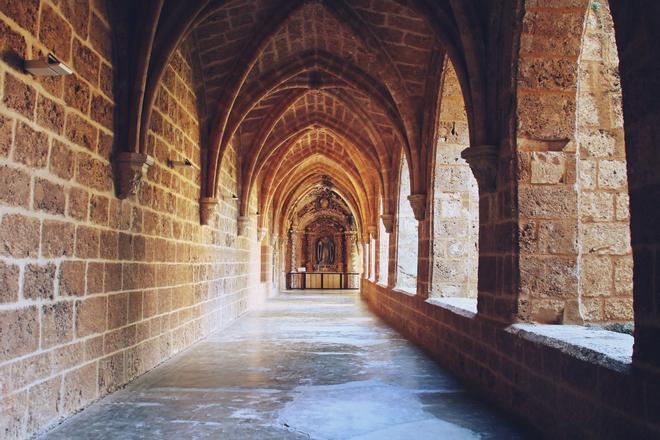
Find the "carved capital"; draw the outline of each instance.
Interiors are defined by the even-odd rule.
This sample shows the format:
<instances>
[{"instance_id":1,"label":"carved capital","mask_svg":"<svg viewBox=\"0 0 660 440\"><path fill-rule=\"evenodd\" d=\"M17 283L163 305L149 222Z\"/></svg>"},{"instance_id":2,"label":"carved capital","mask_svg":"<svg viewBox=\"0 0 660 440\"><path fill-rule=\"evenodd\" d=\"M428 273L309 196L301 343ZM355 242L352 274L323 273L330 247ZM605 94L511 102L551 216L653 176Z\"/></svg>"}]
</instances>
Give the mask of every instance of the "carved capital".
<instances>
[{"instance_id":1,"label":"carved capital","mask_svg":"<svg viewBox=\"0 0 660 440\"><path fill-rule=\"evenodd\" d=\"M371 225L367 227L367 230L370 236L375 240L377 236L377 230L378 230L377 226L373 225Z\"/></svg>"},{"instance_id":2,"label":"carved capital","mask_svg":"<svg viewBox=\"0 0 660 440\"><path fill-rule=\"evenodd\" d=\"M144 177L149 167L154 164L154 158L148 155L144 154L129 152L124 152L119 154L115 159L115 166L117 190L117 194L118 198L123 199L138 193Z\"/></svg>"},{"instance_id":3,"label":"carved capital","mask_svg":"<svg viewBox=\"0 0 660 440\"><path fill-rule=\"evenodd\" d=\"M238 235L241 236L246 236L249 224L249 216L239 216L237 220L238 231Z\"/></svg>"},{"instance_id":4,"label":"carved capital","mask_svg":"<svg viewBox=\"0 0 660 440\"><path fill-rule=\"evenodd\" d=\"M218 203L218 199L209 197L202 197L200 201L200 223L203 225L208 225L209 220Z\"/></svg>"},{"instance_id":5,"label":"carved capital","mask_svg":"<svg viewBox=\"0 0 660 440\"><path fill-rule=\"evenodd\" d=\"M480 191L485 192L493 192L496 187L498 162L498 150L496 146L492 145L479 145L470 147L462 151L461 156L470 166L478 183Z\"/></svg>"},{"instance_id":6,"label":"carved capital","mask_svg":"<svg viewBox=\"0 0 660 440\"><path fill-rule=\"evenodd\" d=\"M388 234L392 232L393 228L393 220L394 218L392 214L384 214L380 216L383 223L385 230Z\"/></svg>"},{"instance_id":7,"label":"carved capital","mask_svg":"<svg viewBox=\"0 0 660 440\"><path fill-rule=\"evenodd\" d=\"M425 219L426 209L426 194L414 194L407 197L410 203L416 220L421 221Z\"/></svg>"},{"instance_id":8,"label":"carved capital","mask_svg":"<svg viewBox=\"0 0 660 440\"><path fill-rule=\"evenodd\" d=\"M259 242L261 242L266 236L267 232L267 228L265 227L262 227L258 228L258 233L257 237Z\"/></svg>"}]
</instances>

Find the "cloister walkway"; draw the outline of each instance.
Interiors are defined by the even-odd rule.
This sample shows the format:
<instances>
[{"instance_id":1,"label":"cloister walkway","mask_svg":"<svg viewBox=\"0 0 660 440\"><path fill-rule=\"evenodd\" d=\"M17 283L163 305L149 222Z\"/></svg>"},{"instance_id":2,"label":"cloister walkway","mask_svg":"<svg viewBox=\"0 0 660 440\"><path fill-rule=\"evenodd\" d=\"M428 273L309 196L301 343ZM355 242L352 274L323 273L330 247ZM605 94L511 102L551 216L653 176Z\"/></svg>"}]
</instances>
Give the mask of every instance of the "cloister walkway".
<instances>
[{"instance_id":1,"label":"cloister walkway","mask_svg":"<svg viewBox=\"0 0 660 440\"><path fill-rule=\"evenodd\" d=\"M415 346L401 337L372 314L356 293L308 291L284 294L268 301L264 307L240 319L231 326L198 343L130 384L126 388L108 396L45 435L49 439L129 439L148 438L171 439L306 439L460 439L464 438L505 439L525 438L525 434L513 423L479 400Z\"/></svg>"}]
</instances>

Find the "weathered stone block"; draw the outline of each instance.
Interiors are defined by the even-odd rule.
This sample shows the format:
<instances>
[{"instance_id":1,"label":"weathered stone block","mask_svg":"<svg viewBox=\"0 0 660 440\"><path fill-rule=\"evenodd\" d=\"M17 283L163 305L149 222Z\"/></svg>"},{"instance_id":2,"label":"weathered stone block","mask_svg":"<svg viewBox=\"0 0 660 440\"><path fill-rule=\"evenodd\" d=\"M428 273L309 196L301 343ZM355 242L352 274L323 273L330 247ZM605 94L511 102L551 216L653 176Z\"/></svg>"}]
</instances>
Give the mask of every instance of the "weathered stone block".
<instances>
[{"instance_id":1,"label":"weathered stone block","mask_svg":"<svg viewBox=\"0 0 660 440\"><path fill-rule=\"evenodd\" d=\"M42 168L47 165L49 144L48 146L48 136L43 132L34 130L23 122L18 122L16 131L15 140L14 159L18 162L22 163L30 167L38 168Z\"/></svg>"},{"instance_id":2,"label":"weathered stone block","mask_svg":"<svg viewBox=\"0 0 660 440\"><path fill-rule=\"evenodd\" d=\"M59 403L61 383L62 378L58 376L33 386L28 390L29 400L27 424L27 432L37 432L41 430L58 419L59 415Z\"/></svg>"},{"instance_id":3,"label":"weathered stone block","mask_svg":"<svg viewBox=\"0 0 660 440\"><path fill-rule=\"evenodd\" d=\"M39 313L36 306L32 306L20 309L0 311L0 361L4 361L10 359L33 352L38 349L40 328L39 325Z\"/></svg>"},{"instance_id":4,"label":"weathered stone block","mask_svg":"<svg viewBox=\"0 0 660 440\"><path fill-rule=\"evenodd\" d=\"M562 255L575 255L577 251L577 224L573 221L564 222L560 221L545 221L539 222L538 233L538 238L539 252L544 253Z\"/></svg>"},{"instance_id":5,"label":"weathered stone block","mask_svg":"<svg viewBox=\"0 0 660 440\"><path fill-rule=\"evenodd\" d=\"M27 391L23 391L21 392L7 397L7 398L0 400L0 424L3 428L2 433L6 438L13 438L17 439L25 436L24 425L26 417L27 401Z\"/></svg>"},{"instance_id":6,"label":"weathered stone block","mask_svg":"<svg viewBox=\"0 0 660 440\"><path fill-rule=\"evenodd\" d=\"M531 158L531 184L551 184L563 182L567 164L566 158L566 154L561 152L533 152Z\"/></svg>"},{"instance_id":7,"label":"weathered stone block","mask_svg":"<svg viewBox=\"0 0 660 440\"><path fill-rule=\"evenodd\" d=\"M75 113L68 113L66 120L66 135L68 139L75 143L92 151L95 151L97 146L97 129L85 119L79 116Z\"/></svg>"},{"instance_id":8,"label":"weathered stone block","mask_svg":"<svg viewBox=\"0 0 660 440\"><path fill-rule=\"evenodd\" d=\"M0 157L6 157L9 155L13 142L13 132L14 120L9 117L4 115L0 115ZM2 24L0 24L0 36L2 35ZM0 42L2 40L0 37Z\"/></svg>"},{"instance_id":9,"label":"weathered stone block","mask_svg":"<svg viewBox=\"0 0 660 440\"><path fill-rule=\"evenodd\" d=\"M81 364L84 360L84 341L70 343L60 347L52 351L52 362L50 371L53 373L57 373L74 367Z\"/></svg>"},{"instance_id":10,"label":"weathered stone block","mask_svg":"<svg viewBox=\"0 0 660 440\"><path fill-rule=\"evenodd\" d=\"M605 305L604 312L606 320L615 321L631 321L633 318L633 302L632 298L607 298L605 301Z\"/></svg>"},{"instance_id":11,"label":"weathered stone block","mask_svg":"<svg viewBox=\"0 0 660 440\"><path fill-rule=\"evenodd\" d=\"M99 369L98 386L100 395L105 395L117 389L125 381L124 374L124 352L118 352L118 353L104 358L99 361Z\"/></svg>"},{"instance_id":12,"label":"weathered stone block","mask_svg":"<svg viewBox=\"0 0 660 440\"><path fill-rule=\"evenodd\" d=\"M108 329L112 329L123 326L127 324L128 308L128 293L124 292L108 296Z\"/></svg>"},{"instance_id":13,"label":"weathered stone block","mask_svg":"<svg viewBox=\"0 0 660 440\"><path fill-rule=\"evenodd\" d=\"M599 162L598 186L602 188L613 189L622 189L626 188L627 184L626 164L625 161L615 160L603 160Z\"/></svg>"},{"instance_id":14,"label":"weathered stone block","mask_svg":"<svg viewBox=\"0 0 660 440\"><path fill-rule=\"evenodd\" d=\"M69 296L84 296L85 292L85 265L84 261L65 261L61 263L59 279L59 291L60 295Z\"/></svg>"},{"instance_id":15,"label":"weathered stone block","mask_svg":"<svg viewBox=\"0 0 660 440\"><path fill-rule=\"evenodd\" d=\"M574 60L560 59L551 59L536 57L522 57L518 70L518 85L521 87L542 90L548 90L575 91L577 80L577 66Z\"/></svg>"},{"instance_id":16,"label":"weathered stone block","mask_svg":"<svg viewBox=\"0 0 660 440\"><path fill-rule=\"evenodd\" d=\"M565 185L560 186L528 187L523 187L519 189L519 207L521 216L526 217L539 217L563 219L577 218L577 195L573 187Z\"/></svg>"},{"instance_id":17,"label":"weathered stone block","mask_svg":"<svg viewBox=\"0 0 660 440\"><path fill-rule=\"evenodd\" d=\"M77 156L77 181L83 185L102 191L110 191L113 186L112 177L110 171L110 165L102 162L85 153L79 153Z\"/></svg>"},{"instance_id":18,"label":"weathered stone block","mask_svg":"<svg viewBox=\"0 0 660 440\"><path fill-rule=\"evenodd\" d=\"M10 167L7 165L0 165L0 188L4 188L0 193L0 202L12 206L29 207L30 189L30 176L22 170Z\"/></svg>"},{"instance_id":19,"label":"weathered stone block","mask_svg":"<svg viewBox=\"0 0 660 440\"><path fill-rule=\"evenodd\" d=\"M18 300L19 280L20 268L15 265L1 261L0 262L0 303L6 303L15 302Z\"/></svg>"},{"instance_id":20,"label":"weathered stone block","mask_svg":"<svg viewBox=\"0 0 660 440\"><path fill-rule=\"evenodd\" d=\"M630 234L629 227L624 224L584 224L580 231L580 239L582 251L586 253L624 255L630 253Z\"/></svg>"},{"instance_id":21,"label":"weathered stone block","mask_svg":"<svg viewBox=\"0 0 660 440\"><path fill-rule=\"evenodd\" d=\"M68 195L68 210L67 215L76 219L81 220L87 220L88 210L88 204L89 196L87 192L83 189L72 187L74 188L70 188Z\"/></svg>"},{"instance_id":22,"label":"weathered stone block","mask_svg":"<svg viewBox=\"0 0 660 440\"><path fill-rule=\"evenodd\" d=\"M62 401L63 407L63 412L72 413L88 404L97 397L97 363L90 363L82 367L67 373L64 377Z\"/></svg>"},{"instance_id":23,"label":"weathered stone block","mask_svg":"<svg viewBox=\"0 0 660 440\"><path fill-rule=\"evenodd\" d=\"M42 334L41 341L42 348L48 348L57 345L63 344L72 340L73 336L73 311L74 303L71 301L61 301L56 303L42 306L42 321L41 330Z\"/></svg>"},{"instance_id":24,"label":"weathered stone block","mask_svg":"<svg viewBox=\"0 0 660 440\"><path fill-rule=\"evenodd\" d=\"M104 292L104 275L105 267L104 263L98 262L89 262L87 265L86 279L87 283L87 294L89 295Z\"/></svg>"},{"instance_id":25,"label":"weathered stone block","mask_svg":"<svg viewBox=\"0 0 660 440\"><path fill-rule=\"evenodd\" d=\"M70 59L71 41L71 28L67 22L52 8L45 3L41 9L40 25L39 34L39 38L43 44L59 58L67 63Z\"/></svg>"},{"instance_id":26,"label":"weathered stone block","mask_svg":"<svg viewBox=\"0 0 660 440\"><path fill-rule=\"evenodd\" d=\"M69 147L58 140L54 139L52 143L50 158L49 170L54 174L62 179L69 180L73 177L75 168L75 156L71 151Z\"/></svg>"},{"instance_id":27,"label":"weathered stone block","mask_svg":"<svg viewBox=\"0 0 660 440\"><path fill-rule=\"evenodd\" d=\"M78 226L76 232L76 246L75 255L80 258L99 258L99 245L100 241L99 230L92 227L82 226Z\"/></svg>"},{"instance_id":28,"label":"weathered stone block","mask_svg":"<svg viewBox=\"0 0 660 440\"><path fill-rule=\"evenodd\" d=\"M63 186L57 184L41 178L35 178L33 206L35 209L42 210L51 214L58 215L63 215L65 211L65 194Z\"/></svg>"},{"instance_id":29,"label":"weathered stone block","mask_svg":"<svg viewBox=\"0 0 660 440\"><path fill-rule=\"evenodd\" d=\"M75 235L75 227L72 223L49 220L44 220L41 239L41 252L43 257L50 258L56 258L64 256L73 256Z\"/></svg>"},{"instance_id":30,"label":"weathered stone block","mask_svg":"<svg viewBox=\"0 0 660 440\"><path fill-rule=\"evenodd\" d=\"M29 263L25 268L23 291L23 297L30 299L52 299L54 295L54 284L56 269L55 264L51 263L44 265Z\"/></svg>"},{"instance_id":31,"label":"weathered stone block","mask_svg":"<svg viewBox=\"0 0 660 440\"><path fill-rule=\"evenodd\" d=\"M565 116L575 114L576 108L575 98L571 96L556 95L552 94L547 95L531 94L521 93L518 97L518 127L519 133L523 136L536 139L551 140L569 139L572 137L574 128L574 119Z\"/></svg>"},{"instance_id":32,"label":"weathered stone block","mask_svg":"<svg viewBox=\"0 0 660 440\"><path fill-rule=\"evenodd\" d=\"M105 291L108 292L113 292L121 290L123 281L123 269L121 263L105 263L104 283Z\"/></svg>"},{"instance_id":33,"label":"weathered stone block","mask_svg":"<svg viewBox=\"0 0 660 440\"><path fill-rule=\"evenodd\" d=\"M583 296L591 297L592 296L607 296L612 294L613 288L614 270L610 256L590 255L585 255L581 258L580 281L580 288Z\"/></svg>"},{"instance_id":34,"label":"weathered stone block","mask_svg":"<svg viewBox=\"0 0 660 440\"><path fill-rule=\"evenodd\" d=\"M76 109L84 114L89 113L90 99L91 93L88 85L80 78L76 72L67 76L64 81L64 99L67 105Z\"/></svg>"},{"instance_id":35,"label":"weathered stone block","mask_svg":"<svg viewBox=\"0 0 660 440\"><path fill-rule=\"evenodd\" d=\"M610 193L604 192L582 191L580 201L580 218L582 221L591 222L595 221L598 222L610 221L614 219L614 195Z\"/></svg>"},{"instance_id":36,"label":"weathered stone block","mask_svg":"<svg viewBox=\"0 0 660 440\"><path fill-rule=\"evenodd\" d=\"M83 300L78 300L75 307L76 315L76 333L77 337L84 337L96 333L104 332L106 329L107 297L93 297Z\"/></svg>"},{"instance_id":37,"label":"weathered stone block","mask_svg":"<svg viewBox=\"0 0 660 440\"><path fill-rule=\"evenodd\" d=\"M34 88L18 79L17 77L9 73L5 74L3 103L9 108L24 116L29 119L33 119L36 101L36 92Z\"/></svg>"},{"instance_id":38,"label":"weathered stone block","mask_svg":"<svg viewBox=\"0 0 660 440\"><path fill-rule=\"evenodd\" d=\"M73 66L74 68L79 74L93 85L98 85L98 81L100 65L99 66L100 60L97 54L77 38L74 38L72 50Z\"/></svg>"}]
</instances>

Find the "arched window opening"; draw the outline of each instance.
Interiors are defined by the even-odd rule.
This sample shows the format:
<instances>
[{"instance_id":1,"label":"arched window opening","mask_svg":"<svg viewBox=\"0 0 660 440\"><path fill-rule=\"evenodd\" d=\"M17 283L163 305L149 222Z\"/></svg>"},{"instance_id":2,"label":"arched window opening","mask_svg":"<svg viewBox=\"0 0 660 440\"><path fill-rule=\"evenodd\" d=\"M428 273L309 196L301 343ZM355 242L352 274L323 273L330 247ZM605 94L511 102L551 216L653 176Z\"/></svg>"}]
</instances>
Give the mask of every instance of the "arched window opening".
<instances>
[{"instance_id":1,"label":"arched window opening","mask_svg":"<svg viewBox=\"0 0 660 440\"><path fill-rule=\"evenodd\" d=\"M600 1L597 7L587 7L582 33L562 35L562 45L548 44L545 51L538 52L540 25L526 27L522 34L517 83L517 129L518 185L517 189L519 253L519 294L514 312L518 319L550 324L600 324L624 323L632 320L632 271L625 149L619 69L613 25L608 2ZM532 8L526 10L526 15L546 14L545 23L566 19L564 9Z\"/></svg>"},{"instance_id":2,"label":"arched window opening","mask_svg":"<svg viewBox=\"0 0 660 440\"><path fill-rule=\"evenodd\" d=\"M409 168L404 154L401 165L398 208L397 229L397 268L396 287L407 292L416 292L417 280L418 252L418 222L415 218L408 196L411 192L411 188Z\"/></svg>"},{"instance_id":3,"label":"arched window opening","mask_svg":"<svg viewBox=\"0 0 660 440\"><path fill-rule=\"evenodd\" d=\"M388 286L389 272L389 236L382 221L379 221L378 238L378 260L379 264L378 283L384 286ZM380 198L379 212L383 215L383 207L382 198Z\"/></svg>"},{"instance_id":4,"label":"arched window opening","mask_svg":"<svg viewBox=\"0 0 660 440\"><path fill-rule=\"evenodd\" d=\"M431 226L432 234L432 265L429 298L452 297L477 298L478 239L479 233L479 196L477 182L467 162L461 158L461 152L469 146L469 133L464 101L456 73L451 63L447 60L442 83L439 117L439 125L433 177L433 214Z\"/></svg>"},{"instance_id":5,"label":"arched window opening","mask_svg":"<svg viewBox=\"0 0 660 440\"><path fill-rule=\"evenodd\" d=\"M376 238L373 234L369 233L369 277L370 281L375 282L376 280L376 253L377 255L376 247L377 243Z\"/></svg>"},{"instance_id":6,"label":"arched window opening","mask_svg":"<svg viewBox=\"0 0 660 440\"><path fill-rule=\"evenodd\" d=\"M632 253L630 245L629 207L622 105L622 95L619 74L619 61L616 47L613 23L607 2L603 0L601 8L588 8L585 30L578 67L577 125L578 133L577 159L578 163L578 266L579 270L578 289L581 317L586 322L616 323L632 321Z\"/></svg>"}]
</instances>

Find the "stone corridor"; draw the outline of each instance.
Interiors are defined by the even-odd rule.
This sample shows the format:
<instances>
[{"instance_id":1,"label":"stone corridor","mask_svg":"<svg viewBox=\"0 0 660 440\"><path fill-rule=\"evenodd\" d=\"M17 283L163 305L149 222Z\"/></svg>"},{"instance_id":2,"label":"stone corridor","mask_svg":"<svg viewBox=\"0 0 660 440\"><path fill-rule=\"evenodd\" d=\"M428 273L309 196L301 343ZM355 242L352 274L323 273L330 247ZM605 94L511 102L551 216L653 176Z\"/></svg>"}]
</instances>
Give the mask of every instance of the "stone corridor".
<instances>
[{"instance_id":1,"label":"stone corridor","mask_svg":"<svg viewBox=\"0 0 660 440\"><path fill-rule=\"evenodd\" d=\"M516 437L514 426L530 426L536 439L660 439L660 44L660 0L0 0L0 440L21 440L44 436L68 438L210 437L393 438ZM297 289L360 289L356 294L289 293ZM501 418L478 401L489 402L509 420ZM452 377L481 397L471 397Z\"/></svg>"},{"instance_id":2,"label":"stone corridor","mask_svg":"<svg viewBox=\"0 0 660 440\"><path fill-rule=\"evenodd\" d=\"M221 332L215 333L117 392L103 399L45 435L43 439L141 439L145 438L214 439L410 439L413 432L415 439L525 439L521 430L470 393L419 349L403 338L369 311L356 293L304 291L295 294L285 293L268 301L264 307L245 316Z\"/></svg>"}]
</instances>

